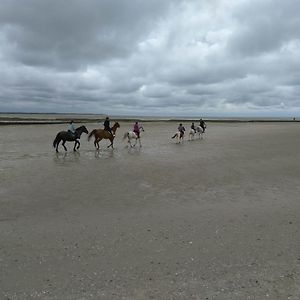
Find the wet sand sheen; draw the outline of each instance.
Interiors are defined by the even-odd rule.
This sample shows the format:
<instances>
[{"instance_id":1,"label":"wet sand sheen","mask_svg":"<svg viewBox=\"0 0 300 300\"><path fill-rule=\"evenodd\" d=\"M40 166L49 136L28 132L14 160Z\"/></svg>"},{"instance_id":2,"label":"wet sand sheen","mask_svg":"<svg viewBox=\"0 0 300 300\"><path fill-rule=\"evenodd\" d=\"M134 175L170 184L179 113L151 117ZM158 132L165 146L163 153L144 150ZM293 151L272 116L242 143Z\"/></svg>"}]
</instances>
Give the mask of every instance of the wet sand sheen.
<instances>
[{"instance_id":1,"label":"wet sand sheen","mask_svg":"<svg viewBox=\"0 0 300 300\"><path fill-rule=\"evenodd\" d=\"M31 298L58 299L264 299L298 299L300 295L299 278L299 227L300 127L295 123L227 123L209 124L207 135L202 139L177 145L170 138L176 129L177 123L145 123L141 149L127 149L122 137L130 124L121 122L115 144L116 150L105 149L108 144L103 141L101 151L95 151L93 144L82 136L80 153L60 152L57 156L51 145L57 132L64 129L65 125L15 126L0 127L0 167L1 171L0 210L0 282L2 298L21 299ZM88 129L97 128L98 124L87 124Z\"/></svg>"}]
</instances>

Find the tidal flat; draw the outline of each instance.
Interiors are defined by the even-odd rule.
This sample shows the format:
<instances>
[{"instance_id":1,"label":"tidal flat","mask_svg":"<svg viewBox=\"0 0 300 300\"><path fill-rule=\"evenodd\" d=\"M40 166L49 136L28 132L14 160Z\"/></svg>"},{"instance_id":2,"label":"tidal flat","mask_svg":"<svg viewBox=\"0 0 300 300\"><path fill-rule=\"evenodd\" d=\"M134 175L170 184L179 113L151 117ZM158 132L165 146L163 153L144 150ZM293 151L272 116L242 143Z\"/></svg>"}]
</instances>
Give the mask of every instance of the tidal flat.
<instances>
[{"instance_id":1,"label":"tidal flat","mask_svg":"<svg viewBox=\"0 0 300 300\"><path fill-rule=\"evenodd\" d=\"M59 154L55 152L52 143L58 131L67 129L65 124L0 126L0 299L215 299L219 300L250 299L300 299L300 293L300 184L300 125L296 123L229 123L209 123L203 139L188 140L187 135L183 144L177 144L171 138L179 124L175 122L143 122L142 147L129 148L123 138L124 133L131 128L131 123L121 121L115 140L115 150L107 149L108 141L101 141L99 151L95 150L92 142L83 133L79 152L72 152L72 143L67 143L68 153L61 146ZM88 123L88 130L101 127L99 123ZM187 130L190 124L185 122Z\"/></svg>"}]
</instances>

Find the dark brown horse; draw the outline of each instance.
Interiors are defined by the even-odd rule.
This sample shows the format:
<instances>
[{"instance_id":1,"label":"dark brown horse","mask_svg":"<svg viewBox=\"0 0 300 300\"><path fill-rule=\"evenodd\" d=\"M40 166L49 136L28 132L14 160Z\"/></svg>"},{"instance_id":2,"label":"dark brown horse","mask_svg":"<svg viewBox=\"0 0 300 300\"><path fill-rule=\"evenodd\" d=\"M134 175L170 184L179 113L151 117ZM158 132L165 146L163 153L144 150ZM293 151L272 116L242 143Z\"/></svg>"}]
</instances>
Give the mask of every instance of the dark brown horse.
<instances>
[{"instance_id":1,"label":"dark brown horse","mask_svg":"<svg viewBox=\"0 0 300 300\"><path fill-rule=\"evenodd\" d=\"M91 131L88 137L88 140L90 140L93 135L95 137L94 144L97 150L100 148L99 143L102 139L109 139L111 143L108 147L108 148L111 147L113 148L113 142L115 134L116 134L117 128L121 127L120 126L118 122L115 122L115 123L111 129L112 133L112 135L109 131L102 129L95 129Z\"/></svg>"},{"instance_id":2,"label":"dark brown horse","mask_svg":"<svg viewBox=\"0 0 300 300\"><path fill-rule=\"evenodd\" d=\"M58 146L61 140L62 142L63 140L62 145L64 148L66 152L67 150L65 143L67 141L75 141L74 147L73 149L75 152L77 148L78 150L80 146L80 143L78 139L80 139L81 135L83 132L87 134L88 134L88 131L86 127L85 126L81 126L75 130L75 134L70 133L72 132L66 131L62 131L58 133L54 141L53 142L53 147L56 148L56 152L58 152Z\"/></svg>"}]
</instances>

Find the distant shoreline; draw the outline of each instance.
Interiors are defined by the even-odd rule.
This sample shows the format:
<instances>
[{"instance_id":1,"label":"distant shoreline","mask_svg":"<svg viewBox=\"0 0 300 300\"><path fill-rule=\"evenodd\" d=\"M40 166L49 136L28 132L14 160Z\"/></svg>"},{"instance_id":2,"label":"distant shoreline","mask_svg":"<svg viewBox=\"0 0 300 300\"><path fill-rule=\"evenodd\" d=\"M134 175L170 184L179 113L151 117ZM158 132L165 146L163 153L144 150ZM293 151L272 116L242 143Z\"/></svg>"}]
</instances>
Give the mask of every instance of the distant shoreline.
<instances>
[{"instance_id":1,"label":"distant shoreline","mask_svg":"<svg viewBox=\"0 0 300 300\"><path fill-rule=\"evenodd\" d=\"M11 125L46 125L65 124L69 123L70 119L63 119L59 120L57 119L53 120L37 119L34 120L30 119L11 119L1 120L0 116L0 126ZM279 120L281 119L204 119L206 123L295 123L300 122L300 119L291 120L285 119ZM199 122L199 119L147 119L131 118L133 119L127 118L113 118L112 116L111 121L117 120L121 122L131 123L136 121L143 122L150 122L154 123L163 122L186 123L195 122L195 123ZM99 118L97 119L79 119L73 118L74 123L99 123L103 120Z\"/></svg>"},{"instance_id":2,"label":"distant shoreline","mask_svg":"<svg viewBox=\"0 0 300 300\"><path fill-rule=\"evenodd\" d=\"M69 113L8 113L0 112L0 125L40 125L63 124L69 123L71 119L76 123L102 123L106 116L105 114ZM203 116L195 117L183 117L167 116L163 117L151 116L123 116L111 115L111 121L132 122L136 121L143 122L171 122L184 123L193 122L197 123L201 117L208 123L238 123L261 122L300 122L300 119L289 117L291 118L267 117L263 118L253 117L207 117Z\"/></svg>"}]
</instances>

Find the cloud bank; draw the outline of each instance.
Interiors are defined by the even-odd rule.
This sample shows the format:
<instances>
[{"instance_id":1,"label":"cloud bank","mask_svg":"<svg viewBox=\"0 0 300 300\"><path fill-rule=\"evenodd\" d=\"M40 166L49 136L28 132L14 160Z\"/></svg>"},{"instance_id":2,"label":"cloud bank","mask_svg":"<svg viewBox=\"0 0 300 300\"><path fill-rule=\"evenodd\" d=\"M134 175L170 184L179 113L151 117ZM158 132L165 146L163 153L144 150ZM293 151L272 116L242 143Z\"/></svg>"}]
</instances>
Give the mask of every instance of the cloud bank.
<instances>
[{"instance_id":1,"label":"cloud bank","mask_svg":"<svg viewBox=\"0 0 300 300\"><path fill-rule=\"evenodd\" d=\"M202 0L178 1L108 0L66 0L62 1L54 0L2 0L0 14L0 111L35 112L76 112L139 115L208 115L236 116L240 115L263 116L300 116L300 50L300 19L299 14L300 2L295 0Z\"/></svg>"}]
</instances>

